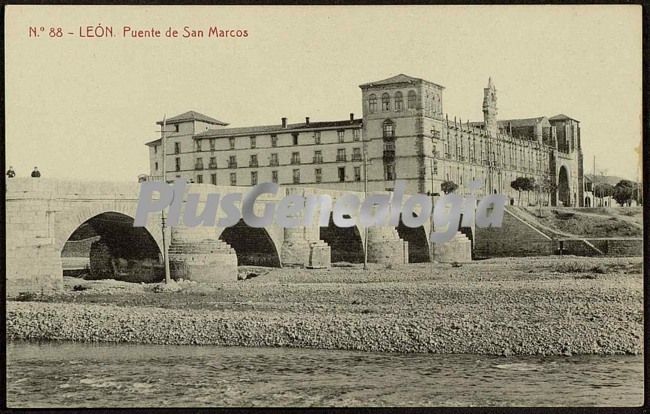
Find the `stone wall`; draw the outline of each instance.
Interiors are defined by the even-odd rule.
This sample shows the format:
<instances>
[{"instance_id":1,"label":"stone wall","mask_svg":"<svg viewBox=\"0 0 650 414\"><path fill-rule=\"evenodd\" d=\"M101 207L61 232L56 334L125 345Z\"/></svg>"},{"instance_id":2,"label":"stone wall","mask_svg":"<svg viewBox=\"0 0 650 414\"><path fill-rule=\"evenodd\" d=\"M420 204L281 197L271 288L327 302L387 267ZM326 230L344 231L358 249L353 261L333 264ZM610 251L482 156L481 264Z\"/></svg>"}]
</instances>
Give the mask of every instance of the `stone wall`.
<instances>
[{"instance_id":1,"label":"stone wall","mask_svg":"<svg viewBox=\"0 0 650 414\"><path fill-rule=\"evenodd\" d=\"M497 228L475 228L474 253L476 257L497 257L520 256L541 256L554 254L557 247L554 241L549 237L529 224L514 215L506 209L503 219L502 226Z\"/></svg>"}]
</instances>

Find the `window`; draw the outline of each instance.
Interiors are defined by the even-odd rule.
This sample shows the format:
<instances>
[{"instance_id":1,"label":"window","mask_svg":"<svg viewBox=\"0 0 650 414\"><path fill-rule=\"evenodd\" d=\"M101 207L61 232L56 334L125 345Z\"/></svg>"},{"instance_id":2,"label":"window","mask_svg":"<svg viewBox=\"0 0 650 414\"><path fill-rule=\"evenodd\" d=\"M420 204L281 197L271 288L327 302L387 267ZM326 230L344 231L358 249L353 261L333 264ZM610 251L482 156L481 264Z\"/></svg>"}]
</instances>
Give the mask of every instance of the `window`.
<instances>
[{"instance_id":1,"label":"window","mask_svg":"<svg viewBox=\"0 0 650 414\"><path fill-rule=\"evenodd\" d=\"M195 168L195 169L202 170L204 168L203 165L203 161L201 157L197 158L196 157Z\"/></svg>"},{"instance_id":2,"label":"window","mask_svg":"<svg viewBox=\"0 0 650 414\"><path fill-rule=\"evenodd\" d=\"M346 161L346 152L344 148L339 148L341 149L337 149L337 161Z\"/></svg>"},{"instance_id":3,"label":"window","mask_svg":"<svg viewBox=\"0 0 650 414\"><path fill-rule=\"evenodd\" d=\"M233 137L229 137L229 149L234 150L235 148L235 138Z\"/></svg>"},{"instance_id":4,"label":"window","mask_svg":"<svg viewBox=\"0 0 650 414\"><path fill-rule=\"evenodd\" d=\"M344 182L345 180L345 167L338 167L338 177L340 182Z\"/></svg>"},{"instance_id":5,"label":"window","mask_svg":"<svg viewBox=\"0 0 650 414\"><path fill-rule=\"evenodd\" d=\"M388 120L385 120L383 124L383 137L386 138L394 138L394 125L392 121Z\"/></svg>"},{"instance_id":6,"label":"window","mask_svg":"<svg viewBox=\"0 0 650 414\"><path fill-rule=\"evenodd\" d=\"M231 173L230 174L230 185L232 186L236 186L237 184L237 179L236 174L237 173L233 172Z\"/></svg>"},{"instance_id":7,"label":"window","mask_svg":"<svg viewBox=\"0 0 650 414\"><path fill-rule=\"evenodd\" d=\"M293 145L298 145L298 136L299 134L297 133L293 133L295 134L292 134L293 141Z\"/></svg>"},{"instance_id":8,"label":"window","mask_svg":"<svg viewBox=\"0 0 650 414\"><path fill-rule=\"evenodd\" d=\"M209 162L209 168L211 169L215 169L217 168L217 164L216 157L210 157Z\"/></svg>"},{"instance_id":9,"label":"window","mask_svg":"<svg viewBox=\"0 0 650 414\"><path fill-rule=\"evenodd\" d=\"M179 171L181 170L181 166L180 157L176 157L175 160L175 171Z\"/></svg>"},{"instance_id":10,"label":"window","mask_svg":"<svg viewBox=\"0 0 650 414\"><path fill-rule=\"evenodd\" d=\"M155 162L155 170L158 171L159 167L159 166L158 162Z\"/></svg>"},{"instance_id":11,"label":"window","mask_svg":"<svg viewBox=\"0 0 650 414\"><path fill-rule=\"evenodd\" d=\"M370 113L374 113L376 112L377 100L376 96L373 94L372 93L369 97L369 111Z\"/></svg>"},{"instance_id":12,"label":"window","mask_svg":"<svg viewBox=\"0 0 650 414\"><path fill-rule=\"evenodd\" d=\"M179 132L179 124L175 124L174 126L175 128L175 132Z\"/></svg>"},{"instance_id":13,"label":"window","mask_svg":"<svg viewBox=\"0 0 650 414\"><path fill-rule=\"evenodd\" d=\"M317 183L321 183L322 181L322 169L320 168L316 168L315 171L315 182Z\"/></svg>"},{"instance_id":14,"label":"window","mask_svg":"<svg viewBox=\"0 0 650 414\"><path fill-rule=\"evenodd\" d=\"M195 141L196 143L196 151L199 152L201 151L201 140L197 140Z\"/></svg>"},{"instance_id":15,"label":"window","mask_svg":"<svg viewBox=\"0 0 650 414\"><path fill-rule=\"evenodd\" d=\"M176 154L180 154L181 151L180 147L180 143L179 142L175 142L174 145L174 153Z\"/></svg>"},{"instance_id":16,"label":"window","mask_svg":"<svg viewBox=\"0 0 650 414\"><path fill-rule=\"evenodd\" d=\"M300 182L300 170L298 169L293 169L293 183L295 184L299 184Z\"/></svg>"},{"instance_id":17,"label":"window","mask_svg":"<svg viewBox=\"0 0 650 414\"><path fill-rule=\"evenodd\" d=\"M155 145L153 146L154 150L154 154L157 154L158 152L158 145Z\"/></svg>"},{"instance_id":18,"label":"window","mask_svg":"<svg viewBox=\"0 0 650 414\"><path fill-rule=\"evenodd\" d=\"M279 171L275 170L273 171L272 172L272 182L274 183L278 183L278 172Z\"/></svg>"},{"instance_id":19,"label":"window","mask_svg":"<svg viewBox=\"0 0 650 414\"><path fill-rule=\"evenodd\" d=\"M258 173L256 171L252 171L251 174L251 185L257 185L258 181Z\"/></svg>"},{"instance_id":20,"label":"window","mask_svg":"<svg viewBox=\"0 0 650 414\"><path fill-rule=\"evenodd\" d=\"M210 179L212 185L216 185L217 183L217 175L215 174L211 174Z\"/></svg>"},{"instance_id":21,"label":"window","mask_svg":"<svg viewBox=\"0 0 650 414\"><path fill-rule=\"evenodd\" d=\"M277 147L277 139L278 141L277 135L273 134L271 136L271 146L273 147Z\"/></svg>"},{"instance_id":22,"label":"window","mask_svg":"<svg viewBox=\"0 0 650 414\"><path fill-rule=\"evenodd\" d=\"M213 151L215 150L215 139L211 139L209 140L210 150Z\"/></svg>"},{"instance_id":23,"label":"window","mask_svg":"<svg viewBox=\"0 0 650 414\"><path fill-rule=\"evenodd\" d=\"M408 104L408 109L416 109L416 92L412 90L408 92L408 101L407 106Z\"/></svg>"},{"instance_id":24,"label":"window","mask_svg":"<svg viewBox=\"0 0 650 414\"><path fill-rule=\"evenodd\" d=\"M314 131L314 143L318 145L321 144L321 132L319 131Z\"/></svg>"},{"instance_id":25,"label":"window","mask_svg":"<svg viewBox=\"0 0 650 414\"><path fill-rule=\"evenodd\" d=\"M355 167L354 168L354 177L355 181L361 181L361 167L357 167L359 166Z\"/></svg>"},{"instance_id":26,"label":"window","mask_svg":"<svg viewBox=\"0 0 650 414\"><path fill-rule=\"evenodd\" d=\"M300 164L300 153L298 152L293 152L292 155L291 160L291 164Z\"/></svg>"},{"instance_id":27,"label":"window","mask_svg":"<svg viewBox=\"0 0 650 414\"><path fill-rule=\"evenodd\" d=\"M237 165L236 156L232 155L230 157L229 155L228 168L237 168Z\"/></svg>"},{"instance_id":28,"label":"window","mask_svg":"<svg viewBox=\"0 0 650 414\"><path fill-rule=\"evenodd\" d=\"M382 111L389 111L390 109L390 96L388 93L384 93L383 95L382 93Z\"/></svg>"},{"instance_id":29,"label":"window","mask_svg":"<svg viewBox=\"0 0 650 414\"><path fill-rule=\"evenodd\" d=\"M196 182L200 184L203 183L203 175L199 174L196 177Z\"/></svg>"},{"instance_id":30,"label":"window","mask_svg":"<svg viewBox=\"0 0 650 414\"><path fill-rule=\"evenodd\" d=\"M345 136L345 131L343 130L339 130L337 131L338 137L338 142L343 144Z\"/></svg>"},{"instance_id":31,"label":"window","mask_svg":"<svg viewBox=\"0 0 650 414\"><path fill-rule=\"evenodd\" d=\"M361 148L353 148L352 161L361 161L362 159Z\"/></svg>"},{"instance_id":32,"label":"window","mask_svg":"<svg viewBox=\"0 0 650 414\"><path fill-rule=\"evenodd\" d=\"M252 149L256 148L256 136L250 136L250 148Z\"/></svg>"},{"instance_id":33,"label":"window","mask_svg":"<svg viewBox=\"0 0 650 414\"><path fill-rule=\"evenodd\" d=\"M278 158L278 154L276 153L272 153L270 157L270 166L277 166L279 165Z\"/></svg>"},{"instance_id":34,"label":"window","mask_svg":"<svg viewBox=\"0 0 650 414\"><path fill-rule=\"evenodd\" d=\"M401 92L399 90L395 95L395 111L399 112L403 110L403 96Z\"/></svg>"},{"instance_id":35,"label":"window","mask_svg":"<svg viewBox=\"0 0 650 414\"><path fill-rule=\"evenodd\" d=\"M394 164L386 164L384 165L385 179L387 181L394 181L396 177L395 176L395 168Z\"/></svg>"},{"instance_id":36,"label":"window","mask_svg":"<svg viewBox=\"0 0 650 414\"><path fill-rule=\"evenodd\" d=\"M258 167L258 161L257 156L256 154L252 154L250 157L249 167Z\"/></svg>"},{"instance_id":37,"label":"window","mask_svg":"<svg viewBox=\"0 0 650 414\"><path fill-rule=\"evenodd\" d=\"M322 157L322 151L320 150L316 150L314 153L314 157L313 162L316 163L321 163L323 162Z\"/></svg>"},{"instance_id":38,"label":"window","mask_svg":"<svg viewBox=\"0 0 650 414\"><path fill-rule=\"evenodd\" d=\"M353 141L359 141L360 139L360 131L359 129L355 129L351 132L353 132Z\"/></svg>"}]
</instances>

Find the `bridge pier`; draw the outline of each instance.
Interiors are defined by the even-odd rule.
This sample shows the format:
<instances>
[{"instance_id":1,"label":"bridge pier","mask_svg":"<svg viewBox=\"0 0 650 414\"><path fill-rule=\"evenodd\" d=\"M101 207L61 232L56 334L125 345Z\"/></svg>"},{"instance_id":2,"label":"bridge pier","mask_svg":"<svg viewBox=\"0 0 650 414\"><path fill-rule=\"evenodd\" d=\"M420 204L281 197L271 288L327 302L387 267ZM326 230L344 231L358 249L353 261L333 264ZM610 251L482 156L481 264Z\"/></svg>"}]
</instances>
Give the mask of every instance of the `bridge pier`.
<instances>
[{"instance_id":1,"label":"bridge pier","mask_svg":"<svg viewBox=\"0 0 650 414\"><path fill-rule=\"evenodd\" d=\"M403 264L408 263L408 243L400 238L396 229L391 227L368 227L368 245L366 246L368 258L368 262L384 264Z\"/></svg>"},{"instance_id":2,"label":"bridge pier","mask_svg":"<svg viewBox=\"0 0 650 414\"><path fill-rule=\"evenodd\" d=\"M472 262L472 242L464 235L459 231L454 235L453 239L444 243L434 244L433 249L433 260L441 263L464 262Z\"/></svg>"},{"instance_id":3,"label":"bridge pier","mask_svg":"<svg viewBox=\"0 0 650 414\"><path fill-rule=\"evenodd\" d=\"M235 251L226 243L218 239L214 228L210 227L198 226L190 228L182 226L171 227L171 243L169 247L169 257L171 278L175 280L182 279L205 283L217 283L233 281L237 281L237 257Z\"/></svg>"},{"instance_id":4,"label":"bridge pier","mask_svg":"<svg viewBox=\"0 0 650 414\"><path fill-rule=\"evenodd\" d=\"M280 258L283 267L324 268L331 266L331 248L327 243L320 239L320 229L317 222L316 217L312 226L301 226L293 228L283 228L283 239L280 251ZM305 197L313 193L313 189L295 188L288 188L285 190L287 195L296 194Z\"/></svg>"}]
</instances>

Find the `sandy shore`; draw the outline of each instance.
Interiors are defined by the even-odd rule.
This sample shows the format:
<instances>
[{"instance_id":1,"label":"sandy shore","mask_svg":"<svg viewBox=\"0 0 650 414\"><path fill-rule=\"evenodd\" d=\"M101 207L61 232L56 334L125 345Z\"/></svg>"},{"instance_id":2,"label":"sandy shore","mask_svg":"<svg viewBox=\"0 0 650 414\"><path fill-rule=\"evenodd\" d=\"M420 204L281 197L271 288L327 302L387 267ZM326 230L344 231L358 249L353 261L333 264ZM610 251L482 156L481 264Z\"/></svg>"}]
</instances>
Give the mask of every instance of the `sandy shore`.
<instances>
[{"instance_id":1,"label":"sandy shore","mask_svg":"<svg viewBox=\"0 0 650 414\"><path fill-rule=\"evenodd\" d=\"M247 269L260 275L251 279L212 287L180 282L173 293L156 285L140 285L109 281L88 281L66 278L66 291L57 294L9 301L7 307L7 334L9 340L56 340L247 346L294 347L392 352L422 352L508 355L635 354L643 352L643 303L641 258L553 258L490 259L456 267L440 264L412 264L388 269L376 266L365 272L357 266L317 270L285 269Z\"/></svg>"}]
</instances>

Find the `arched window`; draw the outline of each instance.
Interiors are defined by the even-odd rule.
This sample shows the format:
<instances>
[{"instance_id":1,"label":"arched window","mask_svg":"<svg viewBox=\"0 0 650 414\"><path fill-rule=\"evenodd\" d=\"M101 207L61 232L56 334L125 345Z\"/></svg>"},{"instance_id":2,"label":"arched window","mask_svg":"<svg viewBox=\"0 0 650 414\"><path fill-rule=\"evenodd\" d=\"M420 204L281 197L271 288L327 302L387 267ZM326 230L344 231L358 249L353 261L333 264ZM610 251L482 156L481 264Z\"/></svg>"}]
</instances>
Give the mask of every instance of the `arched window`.
<instances>
[{"instance_id":1,"label":"arched window","mask_svg":"<svg viewBox=\"0 0 650 414\"><path fill-rule=\"evenodd\" d=\"M408 109L416 109L416 92L412 90L408 92Z\"/></svg>"},{"instance_id":2,"label":"arched window","mask_svg":"<svg viewBox=\"0 0 650 414\"><path fill-rule=\"evenodd\" d=\"M386 138L394 138L394 123L389 120L385 120L383 124L383 137Z\"/></svg>"},{"instance_id":3,"label":"arched window","mask_svg":"<svg viewBox=\"0 0 650 414\"><path fill-rule=\"evenodd\" d=\"M399 90L395 95L395 111L399 112L403 110L403 96L401 92Z\"/></svg>"},{"instance_id":4,"label":"arched window","mask_svg":"<svg viewBox=\"0 0 650 414\"><path fill-rule=\"evenodd\" d=\"M390 111L390 95L387 93L383 93L382 96L382 111Z\"/></svg>"},{"instance_id":5,"label":"arched window","mask_svg":"<svg viewBox=\"0 0 650 414\"><path fill-rule=\"evenodd\" d=\"M370 113L374 113L376 112L377 100L376 96L373 94L372 93L369 97L369 111Z\"/></svg>"}]
</instances>

